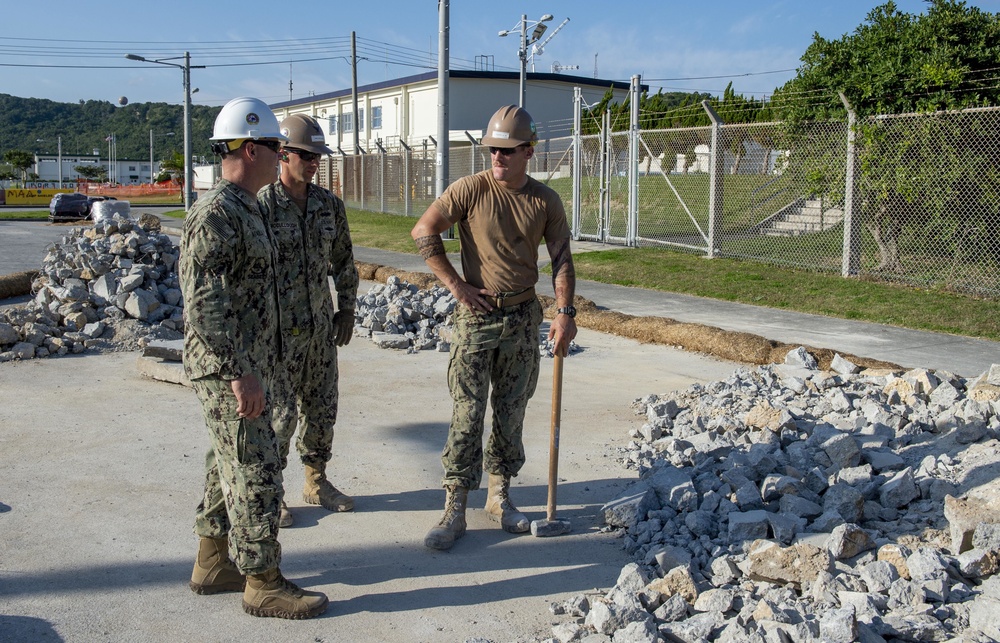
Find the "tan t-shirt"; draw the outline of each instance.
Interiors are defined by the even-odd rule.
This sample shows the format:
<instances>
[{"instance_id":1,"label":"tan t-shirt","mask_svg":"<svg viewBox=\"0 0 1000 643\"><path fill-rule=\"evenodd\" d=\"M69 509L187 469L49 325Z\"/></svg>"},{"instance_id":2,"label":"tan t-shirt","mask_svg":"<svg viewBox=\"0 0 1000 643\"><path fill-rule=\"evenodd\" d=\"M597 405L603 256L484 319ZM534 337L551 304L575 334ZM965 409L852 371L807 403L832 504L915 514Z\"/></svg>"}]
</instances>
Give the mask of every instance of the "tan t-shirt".
<instances>
[{"instance_id":1,"label":"tan t-shirt","mask_svg":"<svg viewBox=\"0 0 1000 643\"><path fill-rule=\"evenodd\" d=\"M530 177L524 187L518 190L508 190L493 178L491 169L474 175L463 177L448 187L433 205L452 223L458 225L464 278L470 285L496 292L515 292L535 285L538 280L538 245L543 238L547 242L571 237L562 199L554 190Z\"/></svg>"}]
</instances>

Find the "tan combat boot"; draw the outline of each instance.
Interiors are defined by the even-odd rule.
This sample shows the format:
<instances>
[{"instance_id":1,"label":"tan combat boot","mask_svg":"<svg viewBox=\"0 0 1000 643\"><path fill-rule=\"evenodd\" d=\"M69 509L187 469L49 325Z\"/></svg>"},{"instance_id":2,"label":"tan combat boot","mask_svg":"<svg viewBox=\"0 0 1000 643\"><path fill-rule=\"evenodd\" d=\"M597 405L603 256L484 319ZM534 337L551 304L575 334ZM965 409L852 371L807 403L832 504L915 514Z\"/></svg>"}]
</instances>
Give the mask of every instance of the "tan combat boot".
<instances>
[{"instance_id":1,"label":"tan combat boot","mask_svg":"<svg viewBox=\"0 0 1000 643\"><path fill-rule=\"evenodd\" d=\"M444 514L436 526L429 531L425 538L424 545L430 548L444 550L451 548L455 541L465 534L467 525L465 515L467 501L468 489L456 486L446 486L446 498Z\"/></svg>"},{"instance_id":2,"label":"tan combat boot","mask_svg":"<svg viewBox=\"0 0 1000 643\"><path fill-rule=\"evenodd\" d=\"M228 541L226 537L215 539L202 537L199 541L199 548L189 587L196 593L200 595L216 594L222 592L230 592L243 591L245 583L245 578L229 558L228 553Z\"/></svg>"},{"instance_id":3,"label":"tan combat boot","mask_svg":"<svg viewBox=\"0 0 1000 643\"><path fill-rule=\"evenodd\" d=\"M293 583L284 578L277 567L264 573L248 575L243 598L243 608L249 614L259 617L272 617L298 620L314 617L324 612L328 604L328 598L324 593L303 590Z\"/></svg>"},{"instance_id":4,"label":"tan combat boot","mask_svg":"<svg viewBox=\"0 0 1000 643\"><path fill-rule=\"evenodd\" d=\"M330 511L339 512L351 511L354 507L354 500L340 491L329 482L323 469L314 468L307 465L305 469L305 483L303 493L303 498L306 503L322 506Z\"/></svg>"},{"instance_id":5,"label":"tan combat boot","mask_svg":"<svg viewBox=\"0 0 1000 643\"><path fill-rule=\"evenodd\" d=\"M286 503L282 500L280 507L278 524L279 528L285 528L293 526L294 520L292 514Z\"/></svg>"},{"instance_id":6,"label":"tan combat boot","mask_svg":"<svg viewBox=\"0 0 1000 643\"><path fill-rule=\"evenodd\" d=\"M510 533L524 533L530 529L530 524L526 516L517 509L510 500L509 495L510 477L491 473L488 477L488 494L485 508L488 515L492 520L499 522L504 530Z\"/></svg>"}]
</instances>

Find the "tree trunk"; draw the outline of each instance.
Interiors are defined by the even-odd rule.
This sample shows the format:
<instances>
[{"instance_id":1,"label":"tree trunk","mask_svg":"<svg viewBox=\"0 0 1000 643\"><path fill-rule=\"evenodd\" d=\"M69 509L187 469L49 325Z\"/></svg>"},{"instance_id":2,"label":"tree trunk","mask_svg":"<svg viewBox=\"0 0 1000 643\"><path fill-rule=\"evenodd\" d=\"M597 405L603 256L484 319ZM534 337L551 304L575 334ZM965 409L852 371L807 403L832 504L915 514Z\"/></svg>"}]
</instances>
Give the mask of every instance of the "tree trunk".
<instances>
[{"instance_id":1,"label":"tree trunk","mask_svg":"<svg viewBox=\"0 0 1000 643\"><path fill-rule=\"evenodd\" d=\"M878 247L880 255L880 262L876 269L880 272L887 272L895 274L904 274L904 268L899 255L899 238L902 226L900 221L901 213L891 206L897 200L891 196L878 206L877 212L871 217L865 225L875 241Z\"/></svg>"}]
</instances>

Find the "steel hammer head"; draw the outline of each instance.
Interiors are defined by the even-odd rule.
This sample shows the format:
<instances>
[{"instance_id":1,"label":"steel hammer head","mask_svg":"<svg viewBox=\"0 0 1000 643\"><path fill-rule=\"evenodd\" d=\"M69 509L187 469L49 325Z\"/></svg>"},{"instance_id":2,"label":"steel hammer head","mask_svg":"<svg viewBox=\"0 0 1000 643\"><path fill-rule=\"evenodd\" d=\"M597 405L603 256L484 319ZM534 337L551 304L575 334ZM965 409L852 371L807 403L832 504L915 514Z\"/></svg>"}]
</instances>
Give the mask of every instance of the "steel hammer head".
<instances>
[{"instance_id":1,"label":"steel hammer head","mask_svg":"<svg viewBox=\"0 0 1000 643\"><path fill-rule=\"evenodd\" d=\"M571 525L570 520L554 518L552 519L545 519L535 520L531 522L530 529L532 535L538 537L546 537L557 536L571 532Z\"/></svg>"}]
</instances>

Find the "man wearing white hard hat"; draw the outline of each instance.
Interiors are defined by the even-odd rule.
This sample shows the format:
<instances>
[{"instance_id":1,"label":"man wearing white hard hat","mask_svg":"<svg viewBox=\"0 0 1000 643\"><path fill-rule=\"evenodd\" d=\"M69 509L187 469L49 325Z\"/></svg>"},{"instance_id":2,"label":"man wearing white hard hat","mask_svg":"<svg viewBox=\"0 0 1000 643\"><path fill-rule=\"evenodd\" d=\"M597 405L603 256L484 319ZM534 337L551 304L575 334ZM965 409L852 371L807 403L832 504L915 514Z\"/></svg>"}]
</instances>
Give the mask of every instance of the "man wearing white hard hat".
<instances>
[{"instance_id":1,"label":"man wearing white hard hat","mask_svg":"<svg viewBox=\"0 0 1000 643\"><path fill-rule=\"evenodd\" d=\"M183 228L179 271L184 301L185 325L184 366L201 403L211 445L207 455L204 497L197 511L194 529L200 544L189 587L198 594L243 591L243 608L250 615L298 619L316 616L326 610L327 598L323 593L304 591L285 579L279 569L281 549L277 539L279 509L282 498L282 475L278 449L271 423L268 397L273 362L281 355L273 239L259 209L256 192L276 177L278 152L285 139L271 110L259 99L242 97L225 104L215 122L211 149L221 157L222 178L189 212Z\"/></svg>"}]
</instances>

